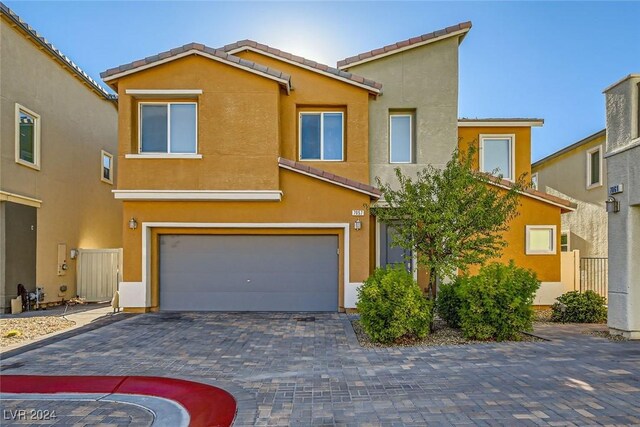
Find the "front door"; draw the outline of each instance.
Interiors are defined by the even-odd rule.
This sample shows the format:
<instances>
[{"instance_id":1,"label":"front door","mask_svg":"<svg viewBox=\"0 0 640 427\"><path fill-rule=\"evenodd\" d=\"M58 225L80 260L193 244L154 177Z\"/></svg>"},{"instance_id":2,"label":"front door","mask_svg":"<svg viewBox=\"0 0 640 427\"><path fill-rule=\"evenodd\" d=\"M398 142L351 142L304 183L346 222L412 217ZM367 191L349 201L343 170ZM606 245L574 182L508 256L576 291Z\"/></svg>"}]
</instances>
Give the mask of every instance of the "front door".
<instances>
[{"instance_id":1,"label":"front door","mask_svg":"<svg viewBox=\"0 0 640 427\"><path fill-rule=\"evenodd\" d=\"M394 265L403 264L408 272L412 272L413 256L412 251L393 245L394 227L380 222L380 267L384 268L388 265Z\"/></svg>"}]
</instances>

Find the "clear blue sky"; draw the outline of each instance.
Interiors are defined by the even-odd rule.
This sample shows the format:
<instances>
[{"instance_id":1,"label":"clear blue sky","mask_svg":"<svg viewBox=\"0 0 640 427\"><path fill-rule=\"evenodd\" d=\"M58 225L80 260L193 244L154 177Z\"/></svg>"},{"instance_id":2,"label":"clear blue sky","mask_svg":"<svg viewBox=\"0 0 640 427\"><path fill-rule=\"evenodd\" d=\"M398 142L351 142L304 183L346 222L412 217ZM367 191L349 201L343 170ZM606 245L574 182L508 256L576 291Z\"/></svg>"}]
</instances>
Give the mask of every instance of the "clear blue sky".
<instances>
[{"instance_id":1,"label":"clear blue sky","mask_svg":"<svg viewBox=\"0 0 640 427\"><path fill-rule=\"evenodd\" d=\"M534 130L533 161L538 159L605 127L603 89L627 74L640 72L640 2L296 2L53 2L7 1L7 5L99 82L100 71L194 41L217 47L240 39L249 38L331 65L342 58L471 19L474 26L460 47L460 96L459 113L461 117L540 117L545 119L545 127Z\"/></svg>"}]
</instances>

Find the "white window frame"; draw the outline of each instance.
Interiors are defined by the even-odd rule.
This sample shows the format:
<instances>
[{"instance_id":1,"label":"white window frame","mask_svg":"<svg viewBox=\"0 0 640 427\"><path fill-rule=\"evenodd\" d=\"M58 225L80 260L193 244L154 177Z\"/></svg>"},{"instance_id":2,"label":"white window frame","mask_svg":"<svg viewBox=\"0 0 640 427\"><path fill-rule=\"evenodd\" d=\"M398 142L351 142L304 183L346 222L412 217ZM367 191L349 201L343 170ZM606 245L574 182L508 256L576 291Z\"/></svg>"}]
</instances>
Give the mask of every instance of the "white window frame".
<instances>
[{"instance_id":1,"label":"white window frame","mask_svg":"<svg viewBox=\"0 0 640 427\"><path fill-rule=\"evenodd\" d=\"M531 175L532 188L535 190L539 190L539 174L540 173L536 172ZM534 177L535 179L535 186L534 183Z\"/></svg>"},{"instance_id":2,"label":"white window frame","mask_svg":"<svg viewBox=\"0 0 640 427\"><path fill-rule=\"evenodd\" d=\"M155 158L181 158L198 156L198 103L193 101L180 101L176 102L170 101L145 101L138 103L138 155L135 157L145 157L147 156ZM142 152L142 105L167 105L167 152ZM195 105L195 149L193 153L171 153L171 112L170 105L181 105Z\"/></svg>"},{"instance_id":3,"label":"white window frame","mask_svg":"<svg viewBox=\"0 0 640 427\"><path fill-rule=\"evenodd\" d=\"M302 162L312 162L316 161L329 162L344 162L345 140L344 111L337 111L323 110L321 111L299 111L298 136L298 159ZM302 119L303 115L317 115L320 114L320 159L302 159ZM341 159L324 159L324 114L340 114L342 120Z\"/></svg>"},{"instance_id":4,"label":"white window frame","mask_svg":"<svg viewBox=\"0 0 640 427\"><path fill-rule=\"evenodd\" d=\"M526 255L553 255L557 254L557 229L556 225L526 225L525 230L525 251ZM552 250L530 250L530 231L533 230L552 230L551 236L552 240L551 244Z\"/></svg>"},{"instance_id":5,"label":"white window frame","mask_svg":"<svg viewBox=\"0 0 640 427\"><path fill-rule=\"evenodd\" d=\"M586 176L586 186L587 190L599 187L603 185L603 145L598 145L586 151L586 169L587 173ZM592 172L591 165L591 160L592 154L597 151L599 151L599 181L595 183L591 183L591 176Z\"/></svg>"},{"instance_id":6,"label":"white window frame","mask_svg":"<svg viewBox=\"0 0 640 427\"><path fill-rule=\"evenodd\" d=\"M571 243L570 235L570 231L568 230L561 230L560 236L561 234L560 245L560 251L563 252L562 249L563 244L562 243L562 236L566 235L567 237L567 245L566 243L567 251L565 252L569 252L571 251L571 247L570 243Z\"/></svg>"},{"instance_id":7,"label":"white window frame","mask_svg":"<svg viewBox=\"0 0 640 427\"><path fill-rule=\"evenodd\" d=\"M41 119L40 115L20 104L16 103L15 106L15 117L14 121L15 131L15 162L22 165L39 171L41 167L41 155L40 157L41 149ZM34 164L20 158L20 112L26 113L35 119L34 132Z\"/></svg>"},{"instance_id":8,"label":"white window frame","mask_svg":"<svg viewBox=\"0 0 640 427\"><path fill-rule=\"evenodd\" d=\"M104 150L101 150L101 154L100 161L101 159L100 169L100 173L101 181L113 185L114 162L114 158L112 154ZM104 157L108 157L110 160L109 179L104 177Z\"/></svg>"},{"instance_id":9,"label":"white window frame","mask_svg":"<svg viewBox=\"0 0 640 427\"><path fill-rule=\"evenodd\" d=\"M484 139L509 139L510 163L510 178L502 177L506 180L514 182L515 180L515 134L480 134L479 153L479 168L481 172L492 173L492 171L484 171Z\"/></svg>"},{"instance_id":10,"label":"white window frame","mask_svg":"<svg viewBox=\"0 0 640 427\"><path fill-rule=\"evenodd\" d=\"M389 164L410 164L414 163L413 160L413 114L409 113L400 112L396 113L392 111L389 115ZM392 117L409 117L410 123L409 148L410 160L405 162L395 161L392 160Z\"/></svg>"}]
</instances>

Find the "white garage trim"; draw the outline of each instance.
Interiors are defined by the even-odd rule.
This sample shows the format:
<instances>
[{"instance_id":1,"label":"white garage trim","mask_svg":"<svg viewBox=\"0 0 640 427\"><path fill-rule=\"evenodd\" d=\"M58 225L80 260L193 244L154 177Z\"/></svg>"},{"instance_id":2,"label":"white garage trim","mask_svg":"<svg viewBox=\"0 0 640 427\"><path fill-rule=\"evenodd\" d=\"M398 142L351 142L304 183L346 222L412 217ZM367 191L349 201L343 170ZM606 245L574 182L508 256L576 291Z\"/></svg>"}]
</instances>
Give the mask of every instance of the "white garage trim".
<instances>
[{"instance_id":1,"label":"white garage trim","mask_svg":"<svg viewBox=\"0 0 640 427\"><path fill-rule=\"evenodd\" d=\"M344 284L343 297L344 305L347 306L347 287L360 285L357 283L350 283L349 255L350 251L350 241L349 237L350 223L196 223L174 222L143 222L141 226L142 238L142 279L141 286L145 291L145 307L151 307L151 283L150 279L151 263L151 256L152 252L150 247L152 228L217 228L270 229L298 229L302 228L315 229L344 229L343 260L343 286ZM120 303L124 307L130 307L125 300Z\"/></svg>"}]
</instances>

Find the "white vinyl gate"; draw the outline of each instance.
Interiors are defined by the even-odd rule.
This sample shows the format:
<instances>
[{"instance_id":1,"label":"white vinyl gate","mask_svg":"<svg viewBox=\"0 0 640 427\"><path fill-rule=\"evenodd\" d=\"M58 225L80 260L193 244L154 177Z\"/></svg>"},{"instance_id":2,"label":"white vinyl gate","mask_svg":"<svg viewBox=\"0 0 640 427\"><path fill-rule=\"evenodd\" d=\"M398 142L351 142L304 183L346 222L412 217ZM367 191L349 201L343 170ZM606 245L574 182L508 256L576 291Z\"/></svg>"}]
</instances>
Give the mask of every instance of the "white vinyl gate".
<instances>
[{"instance_id":1,"label":"white vinyl gate","mask_svg":"<svg viewBox=\"0 0 640 427\"><path fill-rule=\"evenodd\" d=\"M110 301L117 289L122 262L122 249L79 249L77 265L77 295L89 302Z\"/></svg>"}]
</instances>

